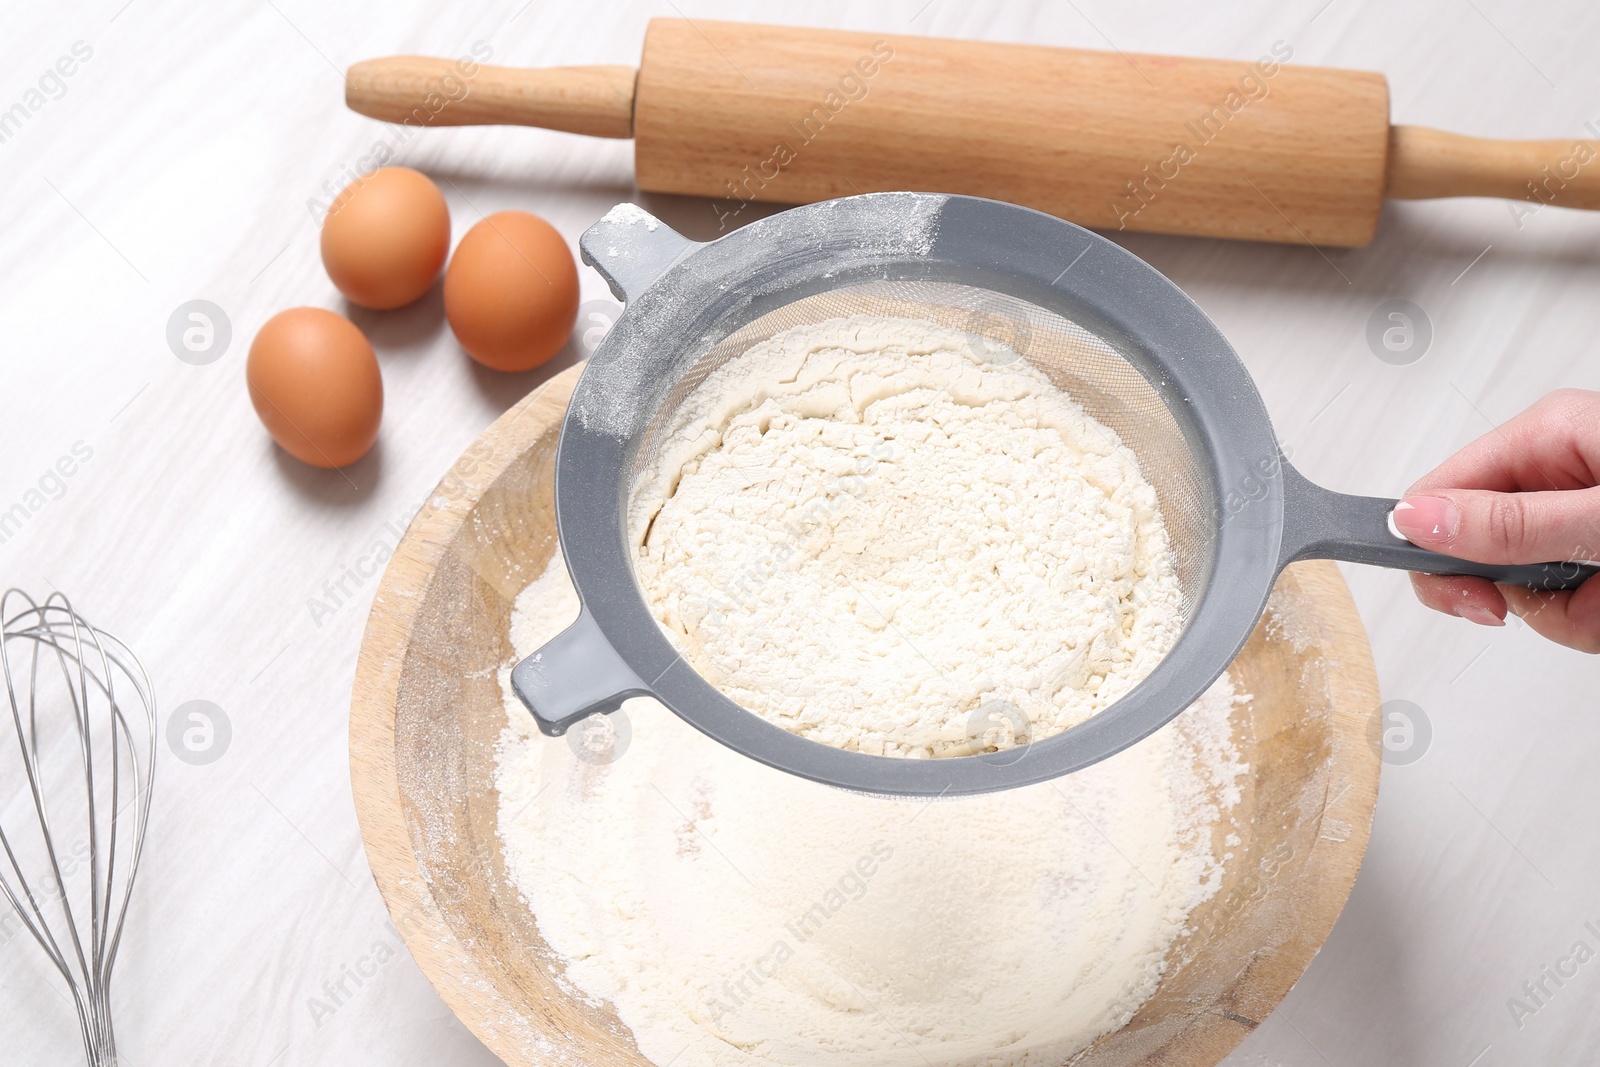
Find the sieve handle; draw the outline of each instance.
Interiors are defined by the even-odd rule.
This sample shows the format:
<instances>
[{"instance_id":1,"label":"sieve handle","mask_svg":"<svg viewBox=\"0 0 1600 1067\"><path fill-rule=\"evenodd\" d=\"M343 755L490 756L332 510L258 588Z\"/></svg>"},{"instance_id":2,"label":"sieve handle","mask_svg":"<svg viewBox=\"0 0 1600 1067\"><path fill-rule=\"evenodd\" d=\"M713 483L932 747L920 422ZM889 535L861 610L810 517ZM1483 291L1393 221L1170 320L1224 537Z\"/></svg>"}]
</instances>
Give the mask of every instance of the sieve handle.
<instances>
[{"instance_id":1,"label":"sieve handle","mask_svg":"<svg viewBox=\"0 0 1600 1067\"><path fill-rule=\"evenodd\" d=\"M561 737L569 727L592 714L615 712L628 697L653 694L615 650L585 607L575 623L513 667L511 682L513 690L531 712L542 734Z\"/></svg>"},{"instance_id":2,"label":"sieve handle","mask_svg":"<svg viewBox=\"0 0 1600 1067\"><path fill-rule=\"evenodd\" d=\"M1304 477L1284 460L1282 465L1285 479L1285 525L1279 567L1301 559L1331 559L1431 574L1476 576L1500 583L1550 591L1574 589L1600 570L1594 563L1573 561L1520 565L1493 565L1464 560L1414 545L1391 527L1390 516L1399 500L1342 494L1322 488Z\"/></svg>"},{"instance_id":3,"label":"sieve handle","mask_svg":"<svg viewBox=\"0 0 1600 1067\"><path fill-rule=\"evenodd\" d=\"M614 208L585 232L579 241L582 261L600 273L618 300L629 305L674 264L702 245L685 237L635 204L623 203Z\"/></svg>"}]
</instances>

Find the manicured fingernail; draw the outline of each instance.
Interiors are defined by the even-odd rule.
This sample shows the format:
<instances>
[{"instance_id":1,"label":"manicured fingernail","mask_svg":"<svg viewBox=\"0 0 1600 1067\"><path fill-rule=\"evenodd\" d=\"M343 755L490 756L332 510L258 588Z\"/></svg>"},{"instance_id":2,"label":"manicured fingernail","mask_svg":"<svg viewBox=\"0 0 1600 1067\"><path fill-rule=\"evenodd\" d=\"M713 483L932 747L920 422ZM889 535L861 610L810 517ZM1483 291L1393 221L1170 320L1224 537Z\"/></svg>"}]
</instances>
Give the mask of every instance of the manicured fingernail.
<instances>
[{"instance_id":1,"label":"manicured fingernail","mask_svg":"<svg viewBox=\"0 0 1600 1067\"><path fill-rule=\"evenodd\" d=\"M1419 496L1408 498L1397 504L1392 513L1395 526L1408 540L1420 545L1444 544L1453 540L1459 531L1461 518L1460 511L1453 502L1439 497Z\"/></svg>"},{"instance_id":2,"label":"manicured fingernail","mask_svg":"<svg viewBox=\"0 0 1600 1067\"><path fill-rule=\"evenodd\" d=\"M1464 604L1457 608L1458 616L1481 626L1502 627L1506 625L1505 620L1497 616L1491 611L1479 605L1473 604Z\"/></svg>"}]
</instances>

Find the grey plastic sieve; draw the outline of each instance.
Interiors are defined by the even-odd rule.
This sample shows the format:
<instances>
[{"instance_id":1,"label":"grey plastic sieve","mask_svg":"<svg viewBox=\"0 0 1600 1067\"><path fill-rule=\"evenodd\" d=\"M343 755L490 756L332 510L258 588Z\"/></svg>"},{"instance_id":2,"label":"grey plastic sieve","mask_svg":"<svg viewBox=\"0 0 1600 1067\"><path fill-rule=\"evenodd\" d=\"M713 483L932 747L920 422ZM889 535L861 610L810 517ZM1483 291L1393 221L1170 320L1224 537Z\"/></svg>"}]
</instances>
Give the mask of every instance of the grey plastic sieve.
<instances>
[{"instance_id":1,"label":"grey plastic sieve","mask_svg":"<svg viewBox=\"0 0 1600 1067\"><path fill-rule=\"evenodd\" d=\"M631 204L615 210L583 235L583 259L603 275L627 307L584 370L563 425L556 464L556 508L560 542L583 608L578 622L514 668L511 684L546 734L558 735L590 713L614 711L627 696L652 695L696 728L749 757L819 782L871 793L932 796L989 792L1053 778L1095 763L1148 736L1190 705L1227 668L1255 627L1279 570L1297 559L1328 558L1434 573L1483 575L1496 581L1549 589L1574 588L1598 568L1574 562L1503 568L1469 563L1422 549L1396 537L1387 521L1395 501L1334 493L1308 482L1282 456L1259 393L1232 348L1209 318L1172 283L1128 251L1080 227L1028 209L978 198L882 192L805 206L759 220L710 243L691 242ZM851 294L853 308L876 293L948 293L980 294L964 313L976 333L998 321L1025 338L1058 322L1103 346L1126 375L1106 387L1146 392L1160 403L1130 405L1124 438L1157 421L1168 426L1164 453L1142 456L1141 467L1181 468L1183 517L1194 530L1186 544L1186 625L1169 655L1136 687L1101 713L1059 735L998 752L917 760L850 752L805 739L740 708L680 657L648 608L633 572L627 521L629 484L660 416L703 376L701 365L744 327L784 321L785 309L832 305L833 294Z\"/></svg>"}]
</instances>

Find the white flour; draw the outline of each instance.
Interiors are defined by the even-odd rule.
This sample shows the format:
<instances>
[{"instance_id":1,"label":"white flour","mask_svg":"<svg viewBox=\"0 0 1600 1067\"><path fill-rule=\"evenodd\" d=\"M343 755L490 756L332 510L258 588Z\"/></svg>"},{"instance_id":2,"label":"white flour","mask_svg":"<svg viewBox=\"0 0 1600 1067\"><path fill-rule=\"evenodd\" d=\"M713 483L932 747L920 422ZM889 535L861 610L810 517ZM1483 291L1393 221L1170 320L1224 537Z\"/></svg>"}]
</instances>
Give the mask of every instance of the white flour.
<instances>
[{"instance_id":1,"label":"white flour","mask_svg":"<svg viewBox=\"0 0 1600 1067\"><path fill-rule=\"evenodd\" d=\"M567 740L543 738L509 688L509 665L502 675L508 721L498 752L499 826L511 871L548 944L565 962L565 980L582 1000L612 1006L648 1059L671 1067L1053 1065L1125 1021L1151 994L1190 909L1214 891L1213 828L1220 839L1242 775L1227 719L1235 700L1227 676L1174 724L1112 759L1058 781L992 795L937 802L894 800L846 793L771 770L704 737L652 700L627 702L632 739L600 760L580 761ZM511 633L519 656L529 653L577 617L577 600L559 555L518 600Z\"/></svg>"},{"instance_id":2,"label":"white flour","mask_svg":"<svg viewBox=\"0 0 1600 1067\"><path fill-rule=\"evenodd\" d=\"M1013 351L965 332L915 320L858 316L787 330L716 370L678 411L654 470L647 472L630 514L639 580L659 621L695 668L743 707L801 736L843 748L910 757L957 755L1057 734L1108 706L1144 678L1170 649L1180 628L1180 590L1154 491L1121 441Z\"/></svg>"}]
</instances>

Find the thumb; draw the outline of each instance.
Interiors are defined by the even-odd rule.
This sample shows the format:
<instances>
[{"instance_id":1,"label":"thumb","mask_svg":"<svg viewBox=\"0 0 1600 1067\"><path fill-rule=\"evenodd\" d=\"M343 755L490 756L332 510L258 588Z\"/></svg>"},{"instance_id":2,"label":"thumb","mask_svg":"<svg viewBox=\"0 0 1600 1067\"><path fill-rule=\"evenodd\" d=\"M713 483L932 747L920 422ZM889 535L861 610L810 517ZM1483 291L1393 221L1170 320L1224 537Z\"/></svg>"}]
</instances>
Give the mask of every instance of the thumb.
<instances>
[{"instance_id":1,"label":"thumb","mask_svg":"<svg viewBox=\"0 0 1600 1067\"><path fill-rule=\"evenodd\" d=\"M1413 543L1451 556L1489 564L1517 564L1594 559L1600 555L1600 487L1580 490L1502 493L1483 490L1435 490L1406 497L1393 509L1395 528Z\"/></svg>"}]
</instances>

